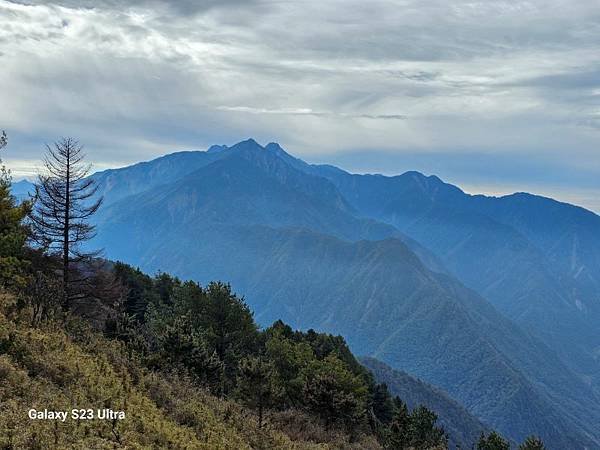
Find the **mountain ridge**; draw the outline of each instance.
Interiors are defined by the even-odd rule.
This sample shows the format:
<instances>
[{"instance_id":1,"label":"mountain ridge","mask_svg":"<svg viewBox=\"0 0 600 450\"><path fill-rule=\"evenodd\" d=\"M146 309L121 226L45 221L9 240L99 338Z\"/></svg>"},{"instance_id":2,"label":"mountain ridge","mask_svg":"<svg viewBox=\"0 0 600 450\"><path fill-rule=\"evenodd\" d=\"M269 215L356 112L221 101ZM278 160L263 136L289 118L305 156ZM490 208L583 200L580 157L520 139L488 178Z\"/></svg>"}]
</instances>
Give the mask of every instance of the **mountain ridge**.
<instances>
[{"instance_id":1,"label":"mountain ridge","mask_svg":"<svg viewBox=\"0 0 600 450\"><path fill-rule=\"evenodd\" d=\"M548 345L560 349L561 355L581 377L599 383L600 367L595 353L600 341L595 325L600 316L600 217L591 211L547 198L525 193L499 197L466 194L454 186L413 172L399 176L358 175L340 171L323 170L314 165L311 171L316 170L336 184L347 200L365 216L393 225L441 258L443 264L463 282L494 303L502 312L522 325L533 329ZM579 263L567 265L566 260Z\"/></svg>"}]
</instances>

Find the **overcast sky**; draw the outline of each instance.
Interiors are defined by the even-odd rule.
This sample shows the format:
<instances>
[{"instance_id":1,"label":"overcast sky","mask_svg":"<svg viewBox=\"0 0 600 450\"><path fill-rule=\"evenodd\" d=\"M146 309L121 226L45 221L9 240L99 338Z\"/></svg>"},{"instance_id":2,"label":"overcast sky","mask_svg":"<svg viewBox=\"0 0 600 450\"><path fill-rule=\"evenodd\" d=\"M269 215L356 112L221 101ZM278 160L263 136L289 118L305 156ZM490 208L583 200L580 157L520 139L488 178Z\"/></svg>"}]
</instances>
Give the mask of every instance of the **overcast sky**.
<instances>
[{"instance_id":1,"label":"overcast sky","mask_svg":"<svg viewBox=\"0 0 600 450\"><path fill-rule=\"evenodd\" d=\"M32 173L46 143L66 134L80 139L97 169L124 165L182 149L203 149L213 144L231 144L251 136L264 144L275 140L293 154L311 162L329 162L357 172L399 173L414 169L439 176L472 192L501 193L524 190L549 195L600 211L600 2L593 0L496 1L420 0L382 1L260 1L226 0L161 2L157 1L105 1L9 2L0 0L0 128L8 130L10 143L2 157L17 176Z\"/></svg>"}]
</instances>

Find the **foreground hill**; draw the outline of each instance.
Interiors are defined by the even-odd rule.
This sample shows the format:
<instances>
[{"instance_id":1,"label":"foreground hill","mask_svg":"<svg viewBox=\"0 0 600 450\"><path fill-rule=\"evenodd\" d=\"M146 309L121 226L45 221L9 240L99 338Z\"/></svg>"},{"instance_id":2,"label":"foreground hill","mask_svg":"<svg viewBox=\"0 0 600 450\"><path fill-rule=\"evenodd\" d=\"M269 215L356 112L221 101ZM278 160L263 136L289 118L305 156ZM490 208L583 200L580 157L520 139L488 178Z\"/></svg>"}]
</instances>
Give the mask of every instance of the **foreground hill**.
<instances>
[{"instance_id":1,"label":"foreground hill","mask_svg":"<svg viewBox=\"0 0 600 450\"><path fill-rule=\"evenodd\" d=\"M50 283L43 293L17 287L0 291L0 443L3 448L86 448L265 449L401 449L446 450L448 436L438 427L435 412L413 402L423 393L416 390L411 397L411 412L399 397L392 397L385 385L376 383L371 373L353 356L342 337L322 333L297 331L280 321L260 331L246 304L223 283L211 282L205 287L163 274L151 277L125 264L97 261L86 269L92 280L94 296L78 300L69 311L63 308ZM39 270L48 262L30 261Z\"/></svg>"},{"instance_id":2,"label":"foreground hill","mask_svg":"<svg viewBox=\"0 0 600 450\"><path fill-rule=\"evenodd\" d=\"M139 448L216 449L320 449L324 446L298 440L294 441L280 431L259 429L251 412L232 402L219 399L200 389L184 377L162 375L144 370L134 359L129 359L122 344L107 339L83 326L77 332L77 340L58 328L34 329L23 324L18 325L5 314L13 300L3 293L0 302L0 400L0 447L7 448L47 449L54 448L87 449ZM28 409L69 411L73 408L93 408L97 407L125 411L125 420L72 420L58 421L30 420L27 415ZM324 448L344 448L343 439L339 444L334 442Z\"/></svg>"},{"instance_id":3,"label":"foreground hill","mask_svg":"<svg viewBox=\"0 0 600 450\"><path fill-rule=\"evenodd\" d=\"M280 318L299 328L315 327L346 336L354 352L373 355L395 368L402 368L443 389L478 417L517 441L532 433L541 434L552 448L592 448L600 445L598 400L592 391L546 346L502 316L481 297L447 274L438 259L423 249L417 256L414 245L391 225L360 217L354 200L330 180L306 171L305 165L274 146L261 147L250 140L229 148L220 148L197 158L199 166L174 182L148 181L146 191L135 183L137 193L111 201L100 215L97 244L105 248L109 257L128 261L148 271L167 270L183 277L201 280L228 279L240 289L263 325ZM117 176L127 179L127 169L122 169ZM494 262L507 265L500 257ZM495 238L503 243L503 234Z\"/></svg>"}]
</instances>

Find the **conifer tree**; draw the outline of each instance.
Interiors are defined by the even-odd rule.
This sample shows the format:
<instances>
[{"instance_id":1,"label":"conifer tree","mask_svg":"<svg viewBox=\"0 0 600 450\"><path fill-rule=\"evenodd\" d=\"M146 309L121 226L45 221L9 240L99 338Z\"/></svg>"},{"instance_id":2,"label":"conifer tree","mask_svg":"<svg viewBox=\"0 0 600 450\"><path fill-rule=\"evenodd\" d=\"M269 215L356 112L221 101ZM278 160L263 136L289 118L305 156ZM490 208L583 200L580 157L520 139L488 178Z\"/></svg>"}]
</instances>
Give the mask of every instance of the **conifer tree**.
<instances>
[{"instance_id":1,"label":"conifer tree","mask_svg":"<svg viewBox=\"0 0 600 450\"><path fill-rule=\"evenodd\" d=\"M509 442L504 439L501 435L494 431L492 431L489 435L485 436L484 434L481 435L477 445L477 450L510 450L510 446Z\"/></svg>"},{"instance_id":2,"label":"conifer tree","mask_svg":"<svg viewBox=\"0 0 600 450\"><path fill-rule=\"evenodd\" d=\"M393 418L394 412L394 405L393 400L389 392L386 383L376 384L373 389L373 394L372 407L373 413L377 420L384 424L389 424Z\"/></svg>"},{"instance_id":3,"label":"conifer tree","mask_svg":"<svg viewBox=\"0 0 600 450\"><path fill-rule=\"evenodd\" d=\"M262 428L265 409L272 407L276 403L282 392L274 381L274 369L272 363L262 355L245 358L241 363L239 370L237 396L247 405L258 411L258 422L259 428Z\"/></svg>"},{"instance_id":4,"label":"conifer tree","mask_svg":"<svg viewBox=\"0 0 600 450\"><path fill-rule=\"evenodd\" d=\"M438 447L446 447L447 442L447 438L443 428L435 426L437 419L437 415L422 405L413 410L410 417L410 434L412 447L419 449L428 449Z\"/></svg>"},{"instance_id":5,"label":"conifer tree","mask_svg":"<svg viewBox=\"0 0 600 450\"><path fill-rule=\"evenodd\" d=\"M4 288L16 288L23 287L26 282L24 270L27 264L24 257L24 249L28 234L27 228L22 223L28 212L29 203L25 202L18 206L10 192L11 182L10 172L5 168L0 159L0 286ZM7 136L3 130L0 134L0 150L7 145Z\"/></svg>"},{"instance_id":6,"label":"conifer tree","mask_svg":"<svg viewBox=\"0 0 600 450\"><path fill-rule=\"evenodd\" d=\"M399 398L396 396L393 402L394 411L393 416L387 431L387 438L385 441L385 448L390 450L405 449L412 449L417 450L447 448L448 438L442 427L436 426L437 416L435 413L424 406L419 406L409 413L407 405Z\"/></svg>"},{"instance_id":7,"label":"conifer tree","mask_svg":"<svg viewBox=\"0 0 600 450\"><path fill-rule=\"evenodd\" d=\"M338 424L343 425L349 430L359 422L363 411L366 410L367 388L360 376L352 373L343 361L331 353L322 360L313 360L303 370L304 379L303 394L305 403L309 409L319 416L328 430L334 425Z\"/></svg>"},{"instance_id":8,"label":"conifer tree","mask_svg":"<svg viewBox=\"0 0 600 450\"><path fill-rule=\"evenodd\" d=\"M205 301L201 303L196 326L205 330L205 336L210 346L214 349L217 356L223 364L223 382L221 388L221 394L227 394L233 387L232 381L236 378L239 361L257 349L258 329L251 312L243 299L238 297L231 291L231 287L227 284L212 282L205 288Z\"/></svg>"},{"instance_id":9,"label":"conifer tree","mask_svg":"<svg viewBox=\"0 0 600 450\"><path fill-rule=\"evenodd\" d=\"M526 438L526 440L519 446L519 450L546 450L546 448L542 440L536 436L530 436Z\"/></svg>"},{"instance_id":10,"label":"conifer tree","mask_svg":"<svg viewBox=\"0 0 600 450\"><path fill-rule=\"evenodd\" d=\"M410 416L406 405L399 397L395 397L394 402L394 414L391 422L389 426L389 437L385 449L402 449L408 446L410 441Z\"/></svg>"},{"instance_id":11,"label":"conifer tree","mask_svg":"<svg viewBox=\"0 0 600 450\"><path fill-rule=\"evenodd\" d=\"M77 296L71 287L76 283L82 281L71 278L72 265L98 254L98 252L83 252L80 245L95 235L95 227L89 223L89 219L96 213L102 202L102 198L93 199L98 191L94 180L87 177L92 166L84 164L83 147L73 138L63 138L52 146L46 145L47 152L44 163L46 173L40 174L35 188L36 192L35 208L31 216L34 239L49 253L59 256L61 261L63 304L68 309L70 300Z\"/></svg>"}]
</instances>

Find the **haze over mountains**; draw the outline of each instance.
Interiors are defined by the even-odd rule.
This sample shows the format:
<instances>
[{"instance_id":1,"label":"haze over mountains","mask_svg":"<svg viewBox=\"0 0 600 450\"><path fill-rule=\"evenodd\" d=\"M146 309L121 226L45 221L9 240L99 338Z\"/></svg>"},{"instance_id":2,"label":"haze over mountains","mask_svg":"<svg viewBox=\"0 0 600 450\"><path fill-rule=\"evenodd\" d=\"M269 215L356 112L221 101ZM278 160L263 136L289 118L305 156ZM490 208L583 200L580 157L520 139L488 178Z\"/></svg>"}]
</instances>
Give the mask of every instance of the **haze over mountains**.
<instances>
[{"instance_id":1,"label":"haze over mountains","mask_svg":"<svg viewBox=\"0 0 600 450\"><path fill-rule=\"evenodd\" d=\"M97 218L98 236L93 245L104 247L107 257L138 265L146 271L162 270L204 282L215 279L230 281L236 291L246 296L260 323L267 325L279 318L299 328L315 328L344 335L355 353L374 356L396 369L404 370L441 388L479 419L517 441L532 433L541 435L551 448L600 448L600 362L600 333L595 326L600 318L600 217L584 209L527 194L495 198L469 195L437 178L412 171L396 177L350 174L335 167L309 165L287 154L277 143L262 147L250 139L231 147L215 146L204 152L181 152L125 168L93 174L106 201Z\"/></svg>"},{"instance_id":2,"label":"haze over mountains","mask_svg":"<svg viewBox=\"0 0 600 450\"><path fill-rule=\"evenodd\" d=\"M600 348L600 336L597 325L600 312L600 217L590 211L546 198L520 193L499 198L467 195L454 186L444 183L436 177L424 177L417 173L407 173L398 177L358 175L317 167L313 170L334 182L347 200L364 215L392 224L434 252L455 276L489 300L510 318L530 329L558 352L580 374L590 378L591 383L598 384L598 359Z\"/></svg>"}]
</instances>

